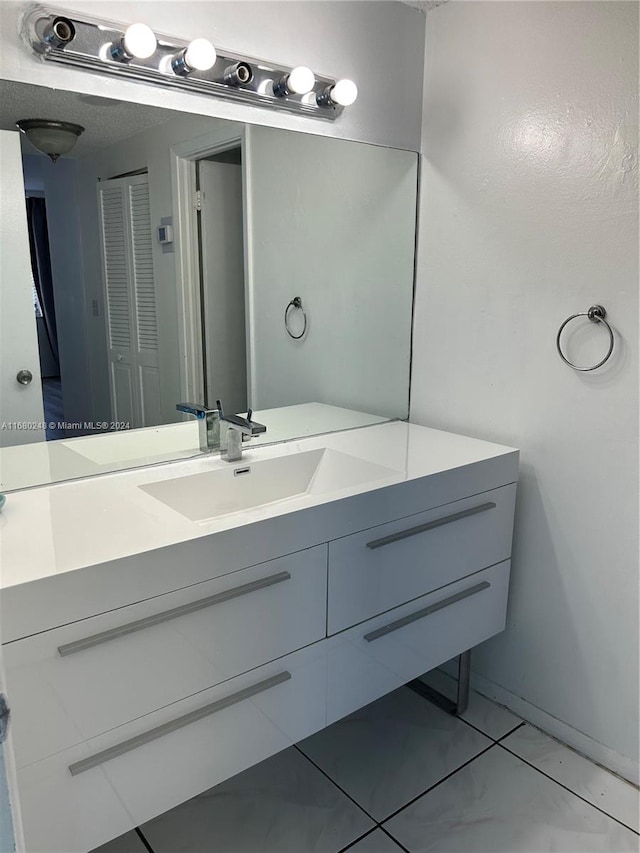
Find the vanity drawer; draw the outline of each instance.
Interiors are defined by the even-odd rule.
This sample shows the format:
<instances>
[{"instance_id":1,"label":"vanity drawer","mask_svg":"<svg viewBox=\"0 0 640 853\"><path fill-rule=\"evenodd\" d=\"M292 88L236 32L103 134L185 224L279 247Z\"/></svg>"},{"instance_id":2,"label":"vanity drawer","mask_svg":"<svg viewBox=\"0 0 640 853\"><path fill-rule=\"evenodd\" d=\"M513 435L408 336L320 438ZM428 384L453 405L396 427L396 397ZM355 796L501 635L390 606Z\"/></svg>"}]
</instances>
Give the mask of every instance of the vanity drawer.
<instances>
[{"instance_id":1,"label":"vanity drawer","mask_svg":"<svg viewBox=\"0 0 640 853\"><path fill-rule=\"evenodd\" d=\"M300 651L172 705L129 724L18 771L21 810L28 853L84 853L178 805L324 727L326 718L326 652L321 644Z\"/></svg>"},{"instance_id":2,"label":"vanity drawer","mask_svg":"<svg viewBox=\"0 0 640 853\"><path fill-rule=\"evenodd\" d=\"M505 561L393 610L331 638L328 664L327 724L332 723L503 630L505 625L510 561Z\"/></svg>"},{"instance_id":3,"label":"vanity drawer","mask_svg":"<svg viewBox=\"0 0 640 853\"><path fill-rule=\"evenodd\" d=\"M3 647L8 697L13 711L13 733L17 764L20 768L324 638L326 629L326 544L171 593L11 643Z\"/></svg>"},{"instance_id":4,"label":"vanity drawer","mask_svg":"<svg viewBox=\"0 0 640 853\"><path fill-rule=\"evenodd\" d=\"M329 545L328 632L333 634L422 595L510 557L516 485L512 484L333 541Z\"/></svg>"}]
</instances>

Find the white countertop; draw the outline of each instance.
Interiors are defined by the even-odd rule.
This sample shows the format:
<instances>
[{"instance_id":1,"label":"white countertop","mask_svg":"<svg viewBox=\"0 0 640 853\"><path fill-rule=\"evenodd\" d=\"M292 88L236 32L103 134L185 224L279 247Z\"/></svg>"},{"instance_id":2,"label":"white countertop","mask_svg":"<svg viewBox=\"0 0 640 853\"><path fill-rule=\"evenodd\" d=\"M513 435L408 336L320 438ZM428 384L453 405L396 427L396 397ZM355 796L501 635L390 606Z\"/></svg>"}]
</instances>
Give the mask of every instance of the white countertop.
<instances>
[{"instance_id":1,"label":"white countertop","mask_svg":"<svg viewBox=\"0 0 640 853\"><path fill-rule=\"evenodd\" d=\"M199 427L195 417L182 422L119 432L99 433L83 437L0 447L0 492L87 477L180 459L199 457ZM286 441L296 438L361 427L370 424L386 422L388 418L315 402L258 411L254 413L254 420L267 425L267 432L253 439L254 446Z\"/></svg>"},{"instance_id":2,"label":"white countertop","mask_svg":"<svg viewBox=\"0 0 640 853\"><path fill-rule=\"evenodd\" d=\"M392 422L293 441L269 447L245 446L243 461L231 464L239 466L265 459L326 447L352 455L392 470L388 478L356 487L317 495L304 495L216 518L205 522L193 522L138 487L142 485L230 466L218 454L20 491L8 495L6 505L0 516L0 588L6 588L208 535L376 489L515 453L513 448L401 422Z\"/></svg>"}]
</instances>

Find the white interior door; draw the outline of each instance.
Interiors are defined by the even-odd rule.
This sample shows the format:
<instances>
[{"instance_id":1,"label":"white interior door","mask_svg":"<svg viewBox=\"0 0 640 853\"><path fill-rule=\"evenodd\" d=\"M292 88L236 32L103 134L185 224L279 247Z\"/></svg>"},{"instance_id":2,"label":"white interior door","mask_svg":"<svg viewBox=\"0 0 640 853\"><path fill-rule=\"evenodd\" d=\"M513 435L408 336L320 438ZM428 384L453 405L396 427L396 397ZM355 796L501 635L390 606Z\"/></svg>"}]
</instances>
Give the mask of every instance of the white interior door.
<instances>
[{"instance_id":1,"label":"white interior door","mask_svg":"<svg viewBox=\"0 0 640 853\"><path fill-rule=\"evenodd\" d=\"M41 380L31 273L31 266L19 132L1 130L0 135L0 169L1 179L0 206L0 428L0 447L44 440L45 434L42 428L13 428L14 424L41 424L44 419ZM28 384L21 384L16 378L21 371L28 371L33 376Z\"/></svg>"},{"instance_id":2,"label":"white interior door","mask_svg":"<svg viewBox=\"0 0 640 853\"><path fill-rule=\"evenodd\" d=\"M102 235L102 247L111 395L113 420L129 424L131 428L155 425L161 422L158 338L148 175L140 175L100 182L98 189Z\"/></svg>"},{"instance_id":3,"label":"white interior door","mask_svg":"<svg viewBox=\"0 0 640 853\"><path fill-rule=\"evenodd\" d=\"M244 253L242 166L238 163L220 162L204 160L198 162L201 199L201 218L200 223L204 324L204 349L207 383L207 402L211 407L219 398L228 413L244 412L247 408L247 378Z\"/></svg>"}]
</instances>

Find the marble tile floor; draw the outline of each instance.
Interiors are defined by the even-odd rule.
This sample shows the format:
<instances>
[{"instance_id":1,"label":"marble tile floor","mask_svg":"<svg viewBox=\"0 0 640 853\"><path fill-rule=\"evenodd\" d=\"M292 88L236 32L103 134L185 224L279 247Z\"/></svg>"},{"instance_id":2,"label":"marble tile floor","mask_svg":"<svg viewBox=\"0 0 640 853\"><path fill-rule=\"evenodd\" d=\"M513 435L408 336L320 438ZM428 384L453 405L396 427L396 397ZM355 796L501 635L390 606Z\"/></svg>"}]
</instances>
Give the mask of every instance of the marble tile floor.
<instances>
[{"instance_id":1,"label":"marble tile floor","mask_svg":"<svg viewBox=\"0 0 640 853\"><path fill-rule=\"evenodd\" d=\"M93 853L388 853L433 851L443 853L633 853L640 850L639 790L523 722L503 708L472 691L469 710L456 720L405 686L317 734L102 847ZM442 673L431 673L424 680L451 696L455 683Z\"/></svg>"}]
</instances>

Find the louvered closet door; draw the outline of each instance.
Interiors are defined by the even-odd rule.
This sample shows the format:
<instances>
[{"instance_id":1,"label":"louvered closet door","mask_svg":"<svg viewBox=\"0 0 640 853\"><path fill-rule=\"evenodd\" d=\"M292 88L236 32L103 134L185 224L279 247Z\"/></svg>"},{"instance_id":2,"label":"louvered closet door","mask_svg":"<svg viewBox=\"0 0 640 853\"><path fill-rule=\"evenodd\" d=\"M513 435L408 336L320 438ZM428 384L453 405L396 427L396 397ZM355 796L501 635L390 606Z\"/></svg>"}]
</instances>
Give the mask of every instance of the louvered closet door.
<instances>
[{"instance_id":1,"label":"louvered closet door","mask_svg":"<svg viewBox=\"0 0 640 853\"><path fill-rule=\"evenodd\" d=\"M158 348L158 335L154 275L152 252L152 238L148 180L146 175L128 179L127 196L132 248L133 294L133 324L135 347L135 366L137 395L139 399L141 426L148 426L160 423L160 386Z\"/></svg>"},{"instance_id":2,"label":"louvered closet door","mask_svg":"<svg viewBox=\"0 0 640 853\"><path fill-rule=\"evenodd\" d=\"M160 381L158 365L158 340L148 177L141 175L99 183L98 189L102 228L103 265L109 351L110 386L114 421L129 423L132 428L160 423Z\"/></svg>"},{"instance_id":3,"label":"louvered closet door","mask_svg":"<svg viewBox=\"0 0 640 853\"><path fill-rule=\"evenodd\" d=\"M102 232L103 270L109 356L110 386L113 419L137 424L138 413L134 405L134 391L132 337L131 325L132 321L131 298L132 282L126 211L126 187L122 181L101 182L98 188L100 205Z\"/></svg>"}]
</instances>

